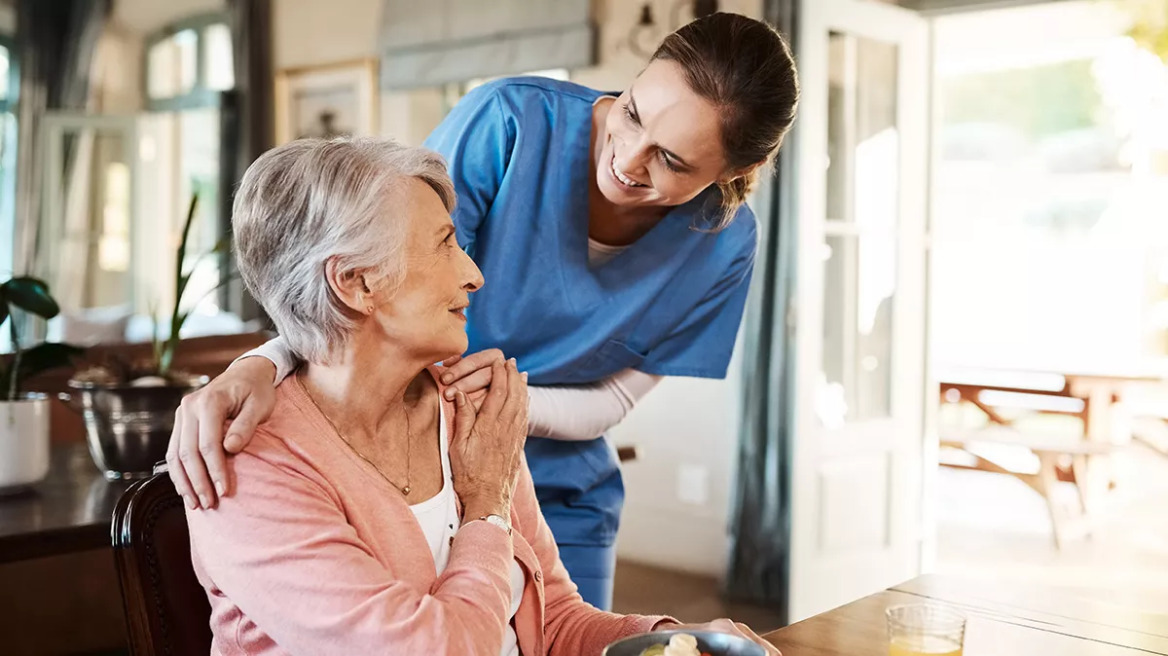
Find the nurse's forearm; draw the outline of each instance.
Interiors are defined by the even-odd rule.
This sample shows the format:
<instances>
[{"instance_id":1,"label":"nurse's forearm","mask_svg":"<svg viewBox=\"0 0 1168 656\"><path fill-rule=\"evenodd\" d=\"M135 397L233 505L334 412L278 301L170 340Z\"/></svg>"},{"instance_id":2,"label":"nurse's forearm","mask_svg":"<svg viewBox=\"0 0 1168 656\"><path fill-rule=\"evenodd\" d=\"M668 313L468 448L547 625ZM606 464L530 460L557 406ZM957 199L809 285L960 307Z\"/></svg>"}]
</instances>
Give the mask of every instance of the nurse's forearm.
<instances>
[{"instance_id":1,"label":"nurse's forearm","mask_svg":"<svg viewBox=\"0 0 1168 656\"><path fill-rule=\"evenodd\" d=\"M632 369L626 369L596 383L581 385L549 386L529 386L529 435L568 441L590 440L600 436L624 419L642 397L657 385L663 376L648 374Z\"/></svg>"},{"instance_id":2,"label":"nurse's forearm","mask_svg":"<svg viewBox=\"0 0 1168 656\"><path fill-rule=\"evenodd\" d=\"M245 353L235 360L235 362L250 357L261 357L274 363L276 367L276 373L273 384L277 386L289 375L295 370L298 360L282 337L277 337Z\"/></svg>"},{"instance_id":3,"label":"nurse's forearm","mask_svg":"<svg viewBox=\"0 0 1168 656\"><path fill-rule=\"evenodd\" d=\"M529 386L529 435L569 441L581 441L595 439L619 423L652 388L661 380L662 376L648 374L632 369L626 369L596 383L581 385L547 386ZM236 360L251 357L261 357L273 362L277 368L273 384L277 385L295 370L298 360L280 336L242 355Z\"/></svg>"}]
</instances>

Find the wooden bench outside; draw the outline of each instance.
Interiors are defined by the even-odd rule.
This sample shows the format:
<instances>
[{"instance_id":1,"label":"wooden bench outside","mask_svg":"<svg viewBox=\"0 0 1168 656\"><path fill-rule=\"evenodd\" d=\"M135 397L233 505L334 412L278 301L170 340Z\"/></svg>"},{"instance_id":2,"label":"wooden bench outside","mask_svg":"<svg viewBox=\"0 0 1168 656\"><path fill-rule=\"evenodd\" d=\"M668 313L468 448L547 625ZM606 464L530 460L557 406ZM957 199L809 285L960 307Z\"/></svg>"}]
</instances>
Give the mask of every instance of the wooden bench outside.
<instances>
[{"instance_id":1,"label":"wooden bench outside","mask_svg":"<svg viewBox=\"0 0 1168 656\"><path fill-rule=\"evenodd\" d=\"M1018 479L1044 498L1051 518L1055 546L1061 549L1066 540L1091 533L1096 510L1096 495L1091 494L1090 462L1109 457L1118 447L1108 443L1083 440L1061 440L1045 436L1030 435L1009 427L992 426L987 428L947 434L940 439L940 447L961 452L973 460L973 464L941 460L941 465L956 469L979 471L1008 475ZM1019 471L995 461L977 450L979 445L1004 445L1025 448L1035 455L1039 464L1037 471ZM1072 482L1076 488L1079 505L1076 513L1068 514L1058 503L1055 491L1061 481ZM1066 460L1070 461L1070 478L1060 476L1060 467Z\"/></svg>"}]
</instances>

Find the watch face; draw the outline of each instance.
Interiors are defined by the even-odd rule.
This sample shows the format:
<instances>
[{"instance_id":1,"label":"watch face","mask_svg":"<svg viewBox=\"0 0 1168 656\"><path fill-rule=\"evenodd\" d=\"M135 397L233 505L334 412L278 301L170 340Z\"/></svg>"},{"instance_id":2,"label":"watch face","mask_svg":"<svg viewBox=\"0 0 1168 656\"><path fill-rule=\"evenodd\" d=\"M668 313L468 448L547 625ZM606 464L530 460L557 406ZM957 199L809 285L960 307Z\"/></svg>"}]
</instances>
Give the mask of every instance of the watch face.
<instances>
[{"instance_id":1,"label":"watch face","mask_svg":"<svg viewBox=\"0 0 1168 656\"><path fill-rule=\"evenodd\" d=\"M510 524L503 518L497 515L489 515L484 518L484 520L505 530L510 534L511 530Z\"/></svg>"}]
</instances>

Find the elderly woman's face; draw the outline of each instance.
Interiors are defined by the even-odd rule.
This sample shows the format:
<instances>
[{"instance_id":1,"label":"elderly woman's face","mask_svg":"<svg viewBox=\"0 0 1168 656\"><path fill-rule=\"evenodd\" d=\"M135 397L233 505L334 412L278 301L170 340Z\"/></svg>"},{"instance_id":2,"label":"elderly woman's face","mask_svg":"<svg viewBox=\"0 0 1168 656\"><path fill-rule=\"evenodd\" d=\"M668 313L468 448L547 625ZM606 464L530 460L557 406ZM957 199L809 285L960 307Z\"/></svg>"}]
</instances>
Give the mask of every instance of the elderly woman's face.
<instances>
[{"instance_id":1,"label":"elderly woman's face","mask_svg":"<svg viewBox=\"0 0 1168 656\"><path fill-rule=\"evenodd\" d=\"M437 193L422 180L411 179L392 194L388 201L396 212L404 211L408 221L404 247L405 275L397 289L374 294L377 306L374 316L389 338L411 350L426 362L434 362L465 352L467 345L465 308L469 305L469 295L484 285L482 274L471 258L459 247L451 218Z\"/></svg>"}]
</instances>

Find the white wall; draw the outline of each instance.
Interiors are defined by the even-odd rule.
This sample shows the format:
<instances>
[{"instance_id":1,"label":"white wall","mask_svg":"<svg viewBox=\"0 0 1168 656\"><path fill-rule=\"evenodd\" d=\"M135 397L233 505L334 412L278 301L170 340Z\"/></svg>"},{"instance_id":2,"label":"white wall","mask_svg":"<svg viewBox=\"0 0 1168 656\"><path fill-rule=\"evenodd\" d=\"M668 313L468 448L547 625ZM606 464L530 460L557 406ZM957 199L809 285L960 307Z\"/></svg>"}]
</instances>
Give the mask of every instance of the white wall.
<instances>
[{"instance_id":1,"label":"white wall","mask_svg":"<svg viewBox=\"0 0 1168 656\"><path fill-rule=\"evenodd\" d=\"M111 17L112 22L130 31L144 36L157 31L176 21L182 20L200 14L222 11L226 8L226 0L115 0Z\"/></svg>"},{"instance_id":2,"label":"white wall","mask_svg":"<svg viewBox=\"0 0 1168 656\"><path fill-rule=\"evenodd\" d=\"M725 382L681 378L664 380L614 433L617 444L636 444L641 450L641 459L624 468L628 498L618 544L620 556L666 567L702 573L721 574L725 562L727 514L731 489L739 419L739 365L737 357ZM274 0L273 64L279 69L375 56L381 0ZM639 17L640 3L623 0L594 0L594 17L600 27L598 66L572 72L572 80L597 88L616 91L627 86L644 65L644 59L626 45L628 33ZM442 96L436 89L383 95L381 133L418 144L442 117ZM705 500L687 504L678 500L679 475L687 467L705 480L704 491L689 487ZM760 17L762 0L722 0L722 9ZM660 25L670 21L675 1L654 0L655 17ZM657 41L669 31L663 24L657 35Z\"/></svg>"},{"instance_id":3,"label":"white wall","mask_svg":"<svg viewBox=\"0 0 1168 656\"><path fill-rule=\"evenodd\" d=\"M381 14L381 0L272 0L273 28L272 38L273 64L276 69L314 65L376 56L376 46Z\"/></svg>"},{"instance_id":4,"label":"white wall","mask_svg":"<svg viewBox=\"0 0 1168 656\"><path fill-rule=\"evenodd\" d=\"M645 60L628 46L628 38L631 30L640 17L642 3L625 0L593 0L593 20L600 26L599 45L599 63L596 67L572 72L572 80L594 88L615 91L623 90L644 66ZM657 26L654 38L646 41L658 42L679 25L669 25L673 20L674 9L680 4L675 0L652 0L652 13ZM719 6L722 11L733 12L760 18L762 11L762 0L721 0ZM678 22L683 23L691 19L693 15L683 12L677 16Z\"/></svg>"},{"instance_id":5,"label":"white wall","mask_svg":"<svg viewBox=\"0 0 1168 656\"><path fill-rule=\"evenodd\" d=\"M723 573L728 545L727 529L740 421L741 337L726 379L720 381L686 378L666 378L612 434L616 445L635 444L639 449L639 459L623 466L627 497L618 542L618 557L672 569L719 576Z\"/></svg>"}]
</instances>

